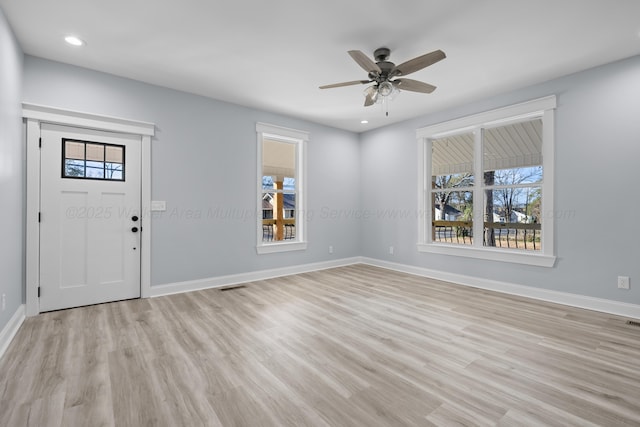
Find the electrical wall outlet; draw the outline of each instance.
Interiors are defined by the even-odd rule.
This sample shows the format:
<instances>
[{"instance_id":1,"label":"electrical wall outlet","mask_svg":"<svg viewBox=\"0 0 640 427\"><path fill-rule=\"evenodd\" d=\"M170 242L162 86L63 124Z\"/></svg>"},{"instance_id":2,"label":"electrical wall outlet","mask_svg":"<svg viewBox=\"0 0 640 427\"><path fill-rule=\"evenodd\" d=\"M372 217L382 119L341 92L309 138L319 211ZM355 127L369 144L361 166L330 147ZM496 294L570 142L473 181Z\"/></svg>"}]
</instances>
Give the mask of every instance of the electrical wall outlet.
<instances>
[{"instance_id":1,"label":"electrical wall outlet","mask_svg":"<svg viewBox=\"0 0 640 427\"><path fill-rule=\"evenodd\" d=\"M630 289L630 278L627 276L618 276L618 279L617 284L619 289L623 289L628 290Z\"/></svg>"},{"instance_id":2,"label":"electrical wall outlet","mask_svg":"<svg viewBox=\"0 0 640 427\"><path fill-rule=\"evenodd\" d=\"M329 246L328 252L330 253L328 254L333 254L334 250L333 246Z\"/></svg>"},{"instance_id":3,"label":"electrical wall outlet","mask_svg":"<svg viewBox=\"0 0 640 427\"><path fill-rule=\"evenodd\" d=\"M389 248L389 254L393 255L394 253L394 248L395 247L391 246Z\"/></svg>"}]
</instances>

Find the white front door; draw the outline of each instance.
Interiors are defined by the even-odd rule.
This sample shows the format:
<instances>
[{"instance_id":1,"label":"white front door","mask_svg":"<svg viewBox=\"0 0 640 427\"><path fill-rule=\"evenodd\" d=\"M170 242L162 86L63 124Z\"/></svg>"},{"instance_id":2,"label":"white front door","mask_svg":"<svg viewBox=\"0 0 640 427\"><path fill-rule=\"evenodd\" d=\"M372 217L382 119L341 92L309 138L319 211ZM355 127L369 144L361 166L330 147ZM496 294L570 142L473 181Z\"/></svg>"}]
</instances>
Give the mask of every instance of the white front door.
<instances>
[{"instance_id":1,"label":"white front door","mask_svg":"<svg viewBox=\"0 0 640 427\"><path fill-rule=\"evenodd\" d=\"M137 136L42 124L41 128L40 273L40 312L140 297L140 275L141 137Z\"/></svg>"}]
</instances>

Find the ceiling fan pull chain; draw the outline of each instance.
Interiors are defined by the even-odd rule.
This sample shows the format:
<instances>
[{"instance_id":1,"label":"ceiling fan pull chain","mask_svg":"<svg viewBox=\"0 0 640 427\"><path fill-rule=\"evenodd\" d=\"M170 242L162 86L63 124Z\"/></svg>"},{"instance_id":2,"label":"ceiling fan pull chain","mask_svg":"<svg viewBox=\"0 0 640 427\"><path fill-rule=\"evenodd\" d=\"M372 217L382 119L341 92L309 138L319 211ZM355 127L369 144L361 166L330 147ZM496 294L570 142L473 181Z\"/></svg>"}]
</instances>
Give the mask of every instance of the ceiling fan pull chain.
<instances>
[{"instance_id":1,"label":"ceiling fan pull chain","mask_svg":"<svg viewBox=\"0 0 640 427\"><path fill-rule=\"evenodd\" d=\"M388 112L388 96L382 96L382 107L383 111L388 118L389 113Z\"/></svg>"}]
</instances>

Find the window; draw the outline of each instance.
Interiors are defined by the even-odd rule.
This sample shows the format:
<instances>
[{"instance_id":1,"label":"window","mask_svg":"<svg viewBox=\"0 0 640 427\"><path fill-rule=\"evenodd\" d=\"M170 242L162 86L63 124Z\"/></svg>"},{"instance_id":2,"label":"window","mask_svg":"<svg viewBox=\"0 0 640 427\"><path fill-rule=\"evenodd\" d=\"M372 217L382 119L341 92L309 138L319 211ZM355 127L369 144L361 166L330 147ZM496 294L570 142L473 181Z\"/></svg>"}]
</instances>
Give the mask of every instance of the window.
<instances>
[{"instance_id":1,"label":"window","mask_svg":"<svg viewBox=\"0 0 640 427\"><path fill-rule=\"evenodd\" d=\"M421 179L419 200L420 218L418 251L430 252L552 267L555 261L553 245L554 216L553 205L553 112L555 108L555 97L548 97L420 129L417 133L419 143Z\"/></svg>"},{"instance_id":2,"label":"window","mask_svg":"<svg viewBox=\"0 0 640 427\"><path fill-rule=\"evenodd\" d=\"M474 137L473 133L463 133L458 135L439 138L431 141L432 153L431 159L432 167L431 189L432 231L432 240L436 242L446 242L454 244L471 245L473 240L472 230L474 170L473 163Z\"/></svg>"},{"instance_id":3,"label":"window","mask_svg":"<svg viewBox=\"0 0 640 427\"><path fill-rule=\"evenodd\" d=\"M63 161L62 168L62 178L89 179L104 180L115 181L125 181L124 171L125 147L123 146L93 142L63 139L62 150L62 157Z\"/></svg>"},{"instance_id":4,"label":"window","mask_svg":"<svg viewBox=\"0 0 640 427\"><path fill-rule=\"evenodd\" d=\"M304 184L305 144L308 139L308 133L300 131L259 123L255 126L258 134L258 202L257 253L268 253L306 249L305 232L305 189Z\"/></svg>"}]
</instances>

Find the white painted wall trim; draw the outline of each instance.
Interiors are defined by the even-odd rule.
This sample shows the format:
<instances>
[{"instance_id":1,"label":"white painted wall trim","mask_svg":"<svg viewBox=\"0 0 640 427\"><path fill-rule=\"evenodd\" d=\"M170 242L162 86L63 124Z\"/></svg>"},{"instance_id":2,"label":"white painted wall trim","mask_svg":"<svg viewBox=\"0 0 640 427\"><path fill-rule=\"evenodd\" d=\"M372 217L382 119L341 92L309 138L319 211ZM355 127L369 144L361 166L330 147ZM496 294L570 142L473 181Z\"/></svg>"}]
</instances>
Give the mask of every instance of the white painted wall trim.
<instances>
[{"instance_id":1,"label":"white painted wall trim","mask_svg":"<svg viewBox=\"0 0 640 427\"><path fill-rule=\"evenodd\" d=\"M42 123L58 124L80 128L136 135L141 137L141 206L142 210L141 221L141 297L145 298L150 296L151 258L150 254L151 242L151 142L155 132L155 124L109 116L105 116L35 104L23 103L23 117L26 121L27 186L26 241L26 316L34 316L40 312L37 290L39 285L39 232L38 213L40 209L40 156L39 141L41 133L40 128Z\"/></svg>"},{"instance_id":2,"label":"white painted wall trim","mask_svg":"<svg viewBox=\"0 0 640 427\"><path fill-rule=\"evenodd\" d=\"M555 128L554 113L557 103L555 95L545 97L504 107L421 128L416 131L418 146L418 167L419 175L417 200L418 204L418 237L417 248L418 252L424 252L538 266L550 268L554 266L556 261L555 246L554 176L555 170ZM542 247L539 253L527 251L513 251L484 247L481 239L474 239L472 246L446 244L433 241L431 233L432 216L431 201L432 184L430 180L433 174L430 156L432 149L432 139L468 132L474 132L474 173L476 177L481 176L484 169L482 164L483 160L482 142L484 129L527 120L534 117L541 118L543 122L543 133L542 156L544 160L543 171L543 179L541 183L543 197L542 204L543 220L542 231ZM482 217L474 210L473 235L483 235ZM473 185L474 200L482 200L485 185Z\"/></svg>"},{"instance_id":3,"label":"white painted wall trim","mask_svg":"<svg viewBox=\"0 0 640 427\"><path fill-rule=\"evenodd\" d=\"M197 280L158 285L151 287L151 296L154 297L193 291L214 288L224 287L239 284L286 276L339 267L361 263L361 257L353 257L336 260L285 267L257 271L209 278Z\"/></svg>"},{"instance_id":4,"label":"white painted wall trim","mask_svg":"<svg viewBox=\"0 0 640 427\"><path fill-rule=\"evenodd\" d=\"M208 278L204 279L166 284L152 287L150 296L154 297L206 289L222 287L321 270L357 264L365 264L428 278L445 281L457 285L473 287L580 308L633 318L640 319L640 305L626 303L610 300L515 284L419 267L365 257L352 257L331 261L307 264Z\"/></svg>"},{"instance_id":5,"label":"white painted wall trim","mask_svg":"<svg viewBox=\"0 0 640 427\"><path fill-rule=\"evenodd\" d=\"M457 246L445 244L418 244L417 247L419 252L431 253L480 259L502 262L516 263L550 268L554 266L556 260L556 256L550 256L534 253L521 251L507 250L496 248L478 248L466 246Z\"/></svg>"},{"instance_id":6,"label":"white painted wall trim","mask_svg":"<svg viewBox=\"0 0 640 427\"><path fill-rule=\"evenodd\" d=\"M0 359L3 357L10 344L17 333L20 327L23 323L25 319L25 305L23 304L18 307L18 308L14 314L6 325L0 333Z\"/></svg>"},{"instance_id":7,"label":"white painted wall trim","mask_svg":"<svg viewBox=\"0 0 640 427\"><path fill-rule=\"evenodd\" d=\"M37 120L27 118L26 129L26 155L27 159L26 170L26 212L25 217L26 243L26 259L25 292L26 316L33 316L39 313L39 302L37 291L39 285L40 267L39 259L40 247L38 214L40 210L40 152L39 148L40 124Z\"/></svg>"},{"instance_id":8,"label":"white painted wall trim","mask_svg":"<svg viewBox=\"0 0 640 427\"><path fill-rule=\"evenodd\" d=\"M140 255L141 259L141 269L140 273L141 287L141 298L147 298L150 296L151 280L151 141L152 135L141 135L141 216L141 251Z\"/></svg>"},{"instance_id":9,"label":"white painted wall trim","mask_svg":"<svg viewBox=\"0 0 640 427\"><path fill-rule=\"evenodd\" d=\"M303 250L307 250L307 242L290 242L284 241L282 242L269 243L263 244L259 243L256 247L257 254L265 254L285 252L292 251Z\"/></svg>"},{"instance_id":10,"label":"white painted wall trim","mask_svg":"<svg viewBox=\"0 0 640 427\"><path fill-rule=\"evenodd\" d=\"M361 263L415 275L448 282L459 285L468 286L550 302L580 308L633 318L640 319L640 305L626 303L610 300L550 290L469 276L391 262L371 258L361 257Z\"/></svg>"},{"instance_id":11,"label":"white painted wall trim","mask_svg":"<svg viewBox=\"0 0 640 427\"><path fill-rule=\"evenodd\" d=\"M155 125L152 123L131 120L117 117L100 115L72 110L61 109L54 107L28 103L23 103L23 117L41 122L79 127L91 129L112 131L113 132L153 136L155 132Z\"/></svg>"},{"instance_id":12,"label":"white painted wall trim","mask_svg":"<svg viewBox=\"0 0 640 427\"><path fill-rule=\"evenodd\" d=\"M417 139L428 138L440 138L448 135L452 133L459 133L464 130L471 130L475 128L480 124L486 127L501 125L514 121L518 121L530 116L534 112L543 111L551 109L555 109L557 104L555 95L549 96L495 109L432 125L417 129L416 134Z\"/></svg>"},{"instance_id":13,"label":"white painted wall trim","mask_svg":"<svg viewBox=\"0 0 640 427\"><path fill-rule=\"evenodd\" d=\"M307 145L310 136L309 132L257 122L256 126L257 138L257 177L256 182L257 186L256 199L256 251L258 255L301 250L307 250L306 232L307 214L306 204L307 196ZM264 174L263 167L263 143L265 139L293 143L296 148L296 168L295 172L296 182L295 237L294 241L281 241L263 242L262 197L263 197L262 178Z\"/></svg>"}]
</instances>

